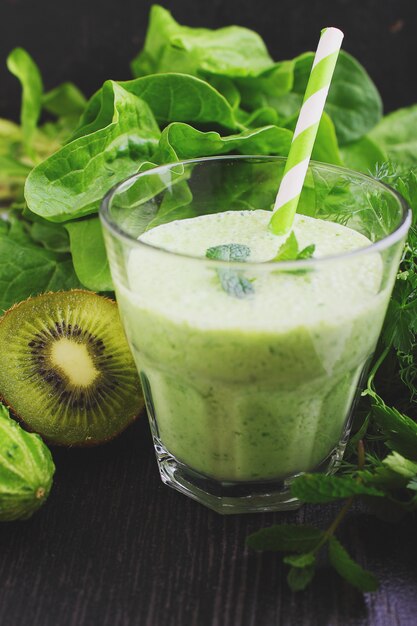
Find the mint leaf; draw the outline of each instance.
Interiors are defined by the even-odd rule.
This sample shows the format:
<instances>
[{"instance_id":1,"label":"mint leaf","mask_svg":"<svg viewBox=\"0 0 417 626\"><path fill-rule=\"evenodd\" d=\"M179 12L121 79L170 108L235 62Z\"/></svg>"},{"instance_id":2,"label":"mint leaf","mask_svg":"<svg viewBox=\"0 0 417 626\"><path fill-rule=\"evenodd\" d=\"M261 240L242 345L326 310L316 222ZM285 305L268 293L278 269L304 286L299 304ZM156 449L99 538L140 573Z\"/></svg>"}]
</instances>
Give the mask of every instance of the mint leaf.
<instances>
[{"instance_id":1,"label":"mint leaf","mask_svg":"<svg viewBox=\"0 0 417 626\"><path fill-rule=\"evenodd\" d=\"M309 566L301 569L297 567L292 567L289 572L287 579L288 584L293 591L300 591L305 589L311 581L314 575L315 571L314 566Z\"/></svg>"},{"instance_id":2,"label":"mint leaf","mask_svg":"<svg viewBox=\"0 0 417 626\"><path fill-rule=\"evenodd\" d=\"M276 255L271 261L287 261L296 259L299 251L299 247L297 239L293 231L291 231L288 237L280 247Z\"/></svg>"},{"instance_id":3,"label":"mint leaf","mask_svg":"<svg viewBox=\"0 0 417 626\"><path fill-rule=\"evenodd\" d=\"M297 256L297 260L303 260L308 259L312 257L314 253L316 248L315 244L310 244L300 251Z\"/></svg>"},{"instance_id":4,"label":"mint leaf","mask_svg":"<svg viewBox=\"0 0 417 626\"><path fill-rule=\"evenodd\" d=\"M220 245L213 247L207 249L206 253L206 257L210 259L215 259L215 260L243 262L250 256L250 249L247 245L232 243L230 244L226 244Z\"/></svg>"},{"instance_id":5,"label":"mint leaf","mask_svg":"<svg viewBox=\"0 0 417 626\"><path fill-rule=\"evenodd\" d=\"M233 270L220 269L216 271L223 289L230 296L242 299L254 294L254 288L251 282L243 276L241 272ZM244 262L250 255L250 248L246 245L231 243L208 248L206 252L206 257L211 259L232 262Z\"/></svg>"},{"instance_id":6,"label":"mint leaf","mask_svg":"<svg viewBox=\"0 0 417 626\"><path fill-rule=\"evenodd\" d=\"M217 270L217 271L223 290L230 295L239 299L245 298L254 294L254 288L251 282L239 273L231 270Z\"/></svg>"},{"instance_id":7,"label":"mint leaf","mask_svg":"<svg viewBox=\"0 0 417 626\"><path fill-rule=\"evenodd\" d=\"M383 497L385 494L377 489L358 482L353 478L348 476L342 477L320 474L306 474L296 478L291 485L291 494L295 497L307 503L327 503L357 495L362 495Z\"/></svg>"},{"instance_id":8,"label":"mint leaf","mask_svg":"<svg viewBox=\"0 0 417 626\"><path fill-rule=\"evenodd\" d=\"M353 586L363 592L369 592L377 590L379 585L377 578L370 572L362 568L358 563L353 560L338 540L334 536L329 538L329 558L331 563L338 573Z\"/></svg>"},{"instance_id":9,"label":"mint leaf","mask_svg":"<svg viewBox=\"0 0 417 626\"><path fill-rule=\"evenodd\" d=\"M303 568L308 567L315 564L315 556L310 552L296 555L291 555L283 558L283 562L284 562L294 567L299 568Z\"/></svg>"},{"instance_id":10,"label":"mint leaf","mask_svg":"<svg viewBox=\"0 0 417 626\"><path fill-rule=\"evenodd\" d=\"M282 261L303 260L311 258L314 253L316 248L315 244L311 244L304 248L300 252L298 241L293 231L292 231L279 249L276 255L272 260L278 262Z\"/></svg>"},{"instance_id":11,"label":"mint leaf","mask_svg":"<svg viewBox=\"0 0 417 626\"><path fill-rule=\"evenodd\" d=\"M246 540L246 545L252 549L266 551L289 552L305 552L314 549L318 544L322 538L324 533L317 528L305 525L300 526L293 524L281 524L261 529L248 536Z\"/></svg>"}]
</instances>

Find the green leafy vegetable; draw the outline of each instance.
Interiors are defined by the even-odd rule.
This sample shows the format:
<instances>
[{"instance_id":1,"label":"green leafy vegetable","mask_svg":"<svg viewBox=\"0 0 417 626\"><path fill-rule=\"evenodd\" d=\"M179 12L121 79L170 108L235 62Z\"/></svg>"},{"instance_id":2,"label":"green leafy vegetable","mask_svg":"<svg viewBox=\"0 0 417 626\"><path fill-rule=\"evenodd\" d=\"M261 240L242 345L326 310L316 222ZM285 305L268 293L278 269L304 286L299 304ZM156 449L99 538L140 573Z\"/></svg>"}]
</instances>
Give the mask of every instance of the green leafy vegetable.
<instances>
[{"instance_id":1,"label":"green leafy vegetable","mask_svg":"<svg viewBox=\"0 0 417 626\"><path fill-rule=\"evenodd\" d=\"M191 74L203 73L218 74L222 76L255 76L274 64L262 40L255 32L235 26L213 30L180 26L173 18L170 13L161 6L156 5L151 8L149 25L144 48L131 64L134 76L141 76L158 72L183 72Z\"/></svg>"},{"instance_id":2,"label":"green leafy vegetable","mask_svg":"<svg viewBox=\"0 0 417 626\"><path fill-rule=\"evenodd\" d=\"M22 301L30 296L49 291L65 290L82 286L75 274L71 258L68 254L62 254L54 252L36 244L27 233L23 225L17 222L8 228L8 232L0 231L0 310L6 310L16 302Z\"/></svg>"},{"instance_id":3,"label":"green leafy vegetable","mask_svg":"<svg viewBox=\"0 0 417 626\"><path fill-rule=\"evenodd\" d=\"M151 110L145 102L128 92L115 82L108 80L104 89L112 94L114 102L114 114L110 124L87 135L72 141L31 171L26 183L25 192L26 200L31 211L45 218L55 221L62 221L78 218L96 212L100 202L108 190L118 182L137 172L141 164L149 159L158 141L160 133Z\"/></svg>"},{"instance_id":4,"label":"green leafy vegetable","mask_svg":"<svg viewBox=\"0 0 417 626\"><path fill-rule=\"evenodd\" d=\"M384 117L376 127L371 132L369 136L381 149L385 151L390 159L395 163L401 166L412 168L416 168L417 156L417 104L410 107L398 110Z\"/></svg>"},{"instance_id":5,"label":"green leafy vegetable","mask_svg":"<svg viewBox=\"0 0 417 626\"><path fill-rule=\"evenodd\" d=\"M70 236L72 259L73 257L74 268L78 277L84 286L92 290L100 292L113 291L113 287L103 238L101 224L98 218L94 218L70 222L66 226Z\"/></svg>"},{"instance_id":6,"label":"green leafy vegetable","mask_svg":"<svg viewBox=\"0 0 417 626\"><path fill-rule=\"evenodd\" d=\"M288 584L293 591L301 591L305 589L311 581L314 575L315 570L314 565L310 565L302 568L293 566L290 570L287 579Z\"/></svg>"},{"instance_id":7,"label":"green leafy vegetable","mask_svg":"<svg viewBox=\"0 0 417 626\"><path fill-rule=\"evenodd\" d=\"M351 584L356 587L361 591L365 592L369 592L377 590L379 585L375 576L371 573L365 570L351 558L345 549L335 537L331 537L329 541L329 558L331 563L338 573Z\"/></svg>"},{"instance_id":8,"label":"green leafy vegetable","mask_svg":"<svg viewBox=\"0 0 417 626\"><path fill-rule=\"evenodd\" d=\"M340 151L345 166L355 170L361 171L368 174L374 172L379 163L387 162L387 155L379 145L368 136L364 136L359 139L351 143L341 146Z\"/></svg>"},{"instance_id":9,"label":"green leafy vegetable","mask_svg":"<svg viewBox=\"0 0 417 626\"><path fill-rule=\"evenodd\" d=\"M268 528L264 528L248 536L246 540L248 547L257 550L285 552L299 552L301 553L312 550L317 547L324 535L323 531L311 526L290 524L282 524L272 526Z\"/></svg>"},{"instance_id":10,"label":"green leafy vegetable","mask_svg":"<svg viewBox=\"0 0 417 626\"><path fill-rule=\"evenodd\" d=\"M22 97L21 122L25 146L27 153L33 158L35 153L31 142L34 134L41 111L43 86L41 76L38 68L28 53L23 48L15 48L9 55L7 59L7 66L10 72L14 74L19 80L22 86Z\"/></svg>"},{"instance_id":11,"label":"green leafy vegetable","mask_svg":"<svg viewBox=\"0 0 417 626\"><path fill-rule=\"evenodd\" d=\"M287 156L293 134L287 129L271 126L245 130L238 134L228 135L223 137L216 131L202 132L185 123L172 123L163 130L158 148L154 156L154 160L159 163L167 163L181 159L186 159L223 154L231 152L236 152L244 154L275 154Z\"/></svg>"},{"instance_id":12,"label":"green leafy vegetable","mask_svg":"<svg viewBox=\"0 0 417 626\"><path fill-rule=\"evenodd\" d=\"M374 84L365 70L352 56L342 50L339 55L326 103L325 110L331 118L335 126L337 138L342 145L356 140L368 133L379 121L382 116L382 104L380 96ZM304 94L314 58L313 53L308 53L296 58L293 93L299 96L298 109ZM293 100L293 105L297 102Z\"/></svg>"},{"instance_id":13,"label":"green leafy vegetable","mask_svg":"<svg viewBox=\"0 0 417 626\"><path fill-rule=\"evenodd\" d=\"M49 222L45 220L40 220L34 222L29 229L30 234L34 242L42 244L47 249L56 252L62 252L63 253L70 252L69 240L68 233L62 225Z\"/></svg>"},{"instance_id":14,"label":"green leafy vegetable","mask_svg":"<svg viewBox=\"0 0 417 626\"><path fill-rule=\"evenodd\" d=\"M379 497L383 497L384 493L373 487L369 487L348 476L343 477L321 474L306 474L296 478L291 485L291 492L294 497L298 498L304 502L317 503L323 503L330 502L358 495L363 495Z\"/></svg>"},{"instance_id":15,"label":"green leafy vegetable","mask_svg":"<svg viewBox=\"0 0 417 626\"><path fill-rule=\"evenodd\" d=\"M79 89L73 84L68 82L62 84L43 95L42 102L43 108L58 117L79 117L83 112L87 103L86 99Z\"/></svg>"}]
</instances>

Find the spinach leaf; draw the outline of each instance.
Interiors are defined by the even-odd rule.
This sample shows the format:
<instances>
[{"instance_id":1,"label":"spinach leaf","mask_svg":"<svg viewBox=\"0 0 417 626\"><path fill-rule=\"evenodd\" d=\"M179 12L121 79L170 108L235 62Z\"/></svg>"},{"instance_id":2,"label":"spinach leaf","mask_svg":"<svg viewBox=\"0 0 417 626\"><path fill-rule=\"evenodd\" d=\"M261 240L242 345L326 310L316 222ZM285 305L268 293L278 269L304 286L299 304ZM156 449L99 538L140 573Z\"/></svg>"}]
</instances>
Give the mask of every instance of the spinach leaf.
<instances>
[{"instance_id":1,"label":"spinach leaf","mask_svg":"<svg viewBox=\"0 0 417 626\"><path fill-rule=\"evenodd\" d=\"M173 123L164 129L154 159L157 163L167 163L181 159L185 159L236 152L244 154L272 154L287 155L291 142L292 134L289 130L273 126L268 126L244 131L235 135L221 136L217 131L202 132L185 123Z\"/></svg>"},{"instance_id":2,"label":"spinach leaf","mask_svg":"<svg viewBox=\"0 0 417 626\"><path fill-rule=\"evenodd\" d=\"M72 83L66 82L48 92L43 95L42 102L43 108L49 112L59 117L80 116L84 110L87 102L84 96L78 88Z\"/></svg>"},{"instance_id":3,"label":"spinach leaf","mask_svg":"<svg viewBox=\"0 0 417 626\"><path fill-rule=\"evenodd\" d=\"M226 99L234 111L238 108L241 100L241 97L239 91L232 80L224 76L211 75L207 77L207 82Z\"/></svg>"},{"instance_id":4,"label":"spinach leaf","mask_svg":"<svg viewBox=\"0 0 417 626\"><path fill-rule=\"evenodd\" d=\"M326 103L325 110L330 116L335 126L337 137L340 145L354 141L366 134L378 123L382 115L382 104L380 96L373 82L361 64L346 52L341 51L339 55ZM294 85L290 97L285 96L276 104L281 114L293 114L300 107L308 81L314 57L314 53L305 53L294 60Z\"/></svg>"},{"instance_id":5,"label":"spinach leaf","mask_svg":"<svg viewBox=\"0 0 417 626\"><path fill-rule=\"evenodd\" d=\"M80 282L88 288L95 291L114 291L104 243L101 224L98 217L79 221L74 221L66 224L66 228L70 236L70 242L74 268Z\"/></svg>"},{"instance_id":6,"label":"spinach leaf","mask_svg":"<svg viewBox=\"0 0 417 626\"><path fill-rule=\"evenodd\" d=\"M15 48L9 55L7 59L7 66L10 72L16 76L20 82L22 87L21 123L23 132L25 148L28 155L33 158L35 154L31 143L37 124L40 115L42 103L41 103L43 88L42 79L38 67L28 53L23 48Z\"/></svg>"},{"instance_id":7,"label":"spinach leaf","mask_svg":"<svg viewBox=\"0 0 417 626\"><path fill-rule=\"evenodd\" d=\"M80 287L80 283L75 275L70 255L66 254L59 254L48 250L33 241L19 222L15 222L7 231L0 229L0 310L5 310L14 304L34 295L48 291L57 291Z\"/></svg>"},{"instance_id":8,"label":"spinach leaf","mask_svg":"<svg viewBox=\"0 0 417 626\"><path fill-rule=\"evenodd\" d=\"M211 123L216 124L230 130L234 130L240 126L235 118L233 110L226 98L207 82L189 75L172 73L156 75L118 83L107 81L100 90L93 95L89 102L71 139L72 140L91 134L111 123L114 113L114 85L119 85L126 93L136 96L148 104L156 120L161 124L165 124L175 121L206 124Z\"/></svg>"},{"instance_id":9,"label":"spinach leaf","mask_svg":"<svg viewBox=\"0 0 417 626\"><path fill-rule=\"evenodd\" d=\"M63 225L50 222L39 217L30 227L30 235L34 242L42 244L46 249L58 252L70 252L69 239L68 234Z\"/></svg>"},{"instance_id":10,"label":"spinach leaf","mask_svg":"<svg viewBox=\"0 0 417 626\"><path fill-rule=\"evenodd\" d=\"M294 75L294 61L283 61L275 63L270 67L262 72L257 76L239 77L235 78L235 83L239 90L241 95L241 105L251 111L267 106L274 106L275 100L290 91L293 85Z\"/></svg>"},{"instance_id":11,"label":"spinach leaf","mask_svg":"<svg viewBox=\"0 0 417 626\"><path fill-rule=\"evenodd\" d=\"M265 106L258 109L251 113L247 112L242 109L237 109L235 114L239 122L247 128L256 128L260 126L274 125L278 125L278 115L275 109L269 106Z\"/></svg>"},{"instance_id":12,"label":"spinach leaf","mask_svg":"<svg viewBox=\"0 0 417 626\"><path fill-rule=\"evenodd\" d=\"M236 129L238 125L235 119L232 108L226 98L207 82L199 78L184 74L176 73L168 73L144 77L129 81L120 82L120 85L129 92L143 99L150 107L157 121L163 124L175 121L182 121L190 123L214 123L232 130Z\"/></svg>"},{"instance_id":13,"label":"spinach leaf","mask_svg":"<svg viewBox=\"0 0 417 626\"><path fill-rule=\"evenodd\" d=\"M182 219L194 217L197 215L195 207L190 206L193 197L189 186L186 181L181 181L174 184L166 190L163 199L155 217L150 221L146 227L146 231L158 225L160 225L178 219Z\"/></svg>"},{"instance_id":14,"label":"spinach leaf","mask_svg":"<svg viewBox=\"0 0 417 626\"><path fill-rule=\"evenodd\" d=\"M166 71L183 72L196 75L200 73L219 74L225 76L255 76L273 64L263 41L258 34L248 29L236 26L232 26L214 30L203 28L192 28L179 25L167 10L155 4L151 9L149 24L143 51L132 62L131 66L134 77Z\"/></svg>"},{"instance_id":15,"label":"spinach leaf","mask_svg":"<svg viewBox=\"0 0 417 626\"><path fill-rule=\"evenodd\" d=\"M417 104L410 107L401 109L387 115L380 122L371 132L369 136L381 149L386 152L389 158L398 165L408 167L415 167L417 160Z\"/></svg>"},{"instance_id":16,"label":"spinach leaf","mask_svg":"<svg viewBox=\"0 0 417 626\"><path fill-rule=\"evenodd\" d=\"M340 149L343 160L346 167L366 173L374 172L378 163L382 163L387 161L387 155L370 136L364 136L356 141L345 145Z\"/></svg>"},{"instance_id":17,"label":"spinach leaf","mask_svg":"<svg viewBox=\"0 0 417 626\"><path fill-rule=\"evenodd\" d=\"M138 171L141 164L149 159L157 144L160 132L153 115L147 104L139 98L128 92L115 82L109 80L108 89L113 91L114 111L111 123L93 133L70 142L32 170L26 182L25 195L30 210L39 215L53 221L66 221L96 212L102 198L111 187Z\"/></svg>"}]
</instances>

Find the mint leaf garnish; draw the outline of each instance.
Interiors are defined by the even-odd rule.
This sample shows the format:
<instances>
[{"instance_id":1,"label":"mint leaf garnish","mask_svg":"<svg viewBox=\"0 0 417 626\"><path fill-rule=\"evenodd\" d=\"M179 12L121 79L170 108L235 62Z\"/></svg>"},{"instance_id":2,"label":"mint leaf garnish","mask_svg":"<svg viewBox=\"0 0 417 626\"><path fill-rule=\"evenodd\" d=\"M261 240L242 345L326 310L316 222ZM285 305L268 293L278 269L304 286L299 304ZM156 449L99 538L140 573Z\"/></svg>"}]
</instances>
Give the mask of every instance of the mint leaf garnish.
<instances>
[{"instance_id":1,"label":"mint leaf garnish","mask_svg":"<svg viewBox=\"0 0 417 626\"><path fill-rule=\"evenodd\" d=\"M363 592L370 592L378 589L378 581L372 573L362 568L358 563L353 560L339 541L333 536L329 538L329 558L332 565L341 576L351 584Z\"/></svg>"},{"instance_id":2,"label":"mint leaf garnish","mask_svg":"<svg viewBox=\"0 0 417 626\"><path fill-rule=\"evenodd\" d=\"M250 248L246 245L242 244L230 243L208 248L206 252L206 257L212 259L226 261L244 262L250 255Z\"/></svg>"},{"instance_id":3,"label":"mint leaf garnish","mask_svg":"<svg viewBox=\"0 0 417 626\"><path fill-rule=\"evenodd\" d=\"M231 296L242 299L254 294L254 288L251 282L243 276L241 272L233 270L219 269L217 272L223 290ZM250 248L242 244L230 243L208 248L206 252L206 257L210 259L232 262L244 262L250 255Z\"/></svg>"},{"instance_id":4,"label":"mint leaf garnish","mask_svg":"<svg viewBox=\"0 0 417 626\"><path fill-rule=\"evenodd\" d=\"M291 233L280 247L276 255L272 260L277 262L281 261L304 260L311 258L314 253L316 248L315 244L311 244L304 248L300 252L298 240L292 230Z\"/></svg>"},{"instance_id":5,"label":"mint leaf garnish","mask_svg":"<svg viewBox=\"0 0 417 626\"><path fill-rule=\"evenodd\" d=\"M295 260L299 251L299 245L296 236L292 230L291 233L280 247L276 255L272 260L275 261L284 261Z\"/></svg>"},{"instance_id":6,"label":"mint leaf garnish","mask_svg":"<svg viewBox=\"0 0 417 626\"><path fill-rule=\"evenodd\" d=\"M314 253L316 248L315 244L310 244L300 251L297 256L297 260L303 260L308 259L312 257Z\"/></svg>"},{"instance_id":7,"label":"mint leaf garnish","mask_svg":"<svg viewBox=\"0 0 417 626\"><path fill-rule=\"evenodd\" d=\"M254 288L251 282L239 273L231 270L217 270L217 271L223 290L232 296L241 299L250 296L254 294Z\"/></svg>"}]
</instances>

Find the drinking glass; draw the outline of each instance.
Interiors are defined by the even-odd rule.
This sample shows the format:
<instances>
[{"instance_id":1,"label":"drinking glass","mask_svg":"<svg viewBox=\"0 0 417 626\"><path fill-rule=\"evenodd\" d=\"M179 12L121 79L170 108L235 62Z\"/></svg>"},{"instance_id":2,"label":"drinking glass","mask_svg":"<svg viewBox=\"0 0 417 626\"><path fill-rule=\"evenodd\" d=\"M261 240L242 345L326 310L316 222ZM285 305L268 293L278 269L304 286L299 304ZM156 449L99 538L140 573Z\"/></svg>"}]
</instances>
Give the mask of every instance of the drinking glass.
<instances>
[{"instance_id":1,"label":"drinking glass","mask_svg":"<svg viewBox=\"0 0 417 626\"><path fill-rule=\"evenodd\" d=\"M272 210L285 165L285 158L257 156L226 156L175 163L141 172L116 186L102 202L101 215L109 261L121 317L141 380L159 469L163 482L221 514L288 509L300 505L290 492L291 481L302 472L335 471L345 450L353 410L367 367L379 337L410 222L410 212L403 199L391 188L361 173L314 162L310 164L297 213L341 224L369 238L369 245L331 256L279 262L229 262L193 255L175 245L175 229L170 230L173 240L162 247L140 239L154 227L176 221L225 211ZM225 281L243 281L251 286L251 298L234 297L223 288Z\"/></svg>"}]
</instances>

